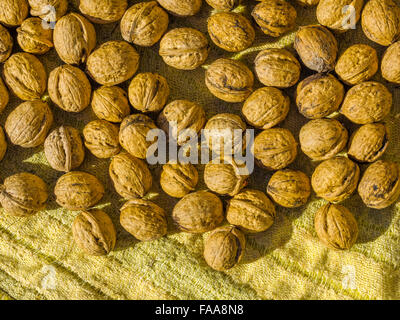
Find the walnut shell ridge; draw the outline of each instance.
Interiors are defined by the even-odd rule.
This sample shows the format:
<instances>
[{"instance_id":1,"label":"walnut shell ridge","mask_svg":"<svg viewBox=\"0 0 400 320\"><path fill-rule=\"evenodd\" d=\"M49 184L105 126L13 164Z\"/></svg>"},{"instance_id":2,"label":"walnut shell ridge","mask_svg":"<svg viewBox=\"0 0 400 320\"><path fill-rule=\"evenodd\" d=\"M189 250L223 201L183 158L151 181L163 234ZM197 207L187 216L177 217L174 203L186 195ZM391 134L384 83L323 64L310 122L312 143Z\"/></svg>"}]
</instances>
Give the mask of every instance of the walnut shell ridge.
<instances>
[{"instance_id":1,"label":"walnut shell ridge","mask_svg":"<svg viewBox=\"0 0 400 320\"><path fill-rule=\"evenodd\" d=\"M34 54L43 54L48 52L53 46L53 33L52 29L47 29L43 28L42 24L42 20L39 18L27 18L21 25L17 30L18 33L17 40L19 44L23 51Z\"/></svg>"},{"instance_id":2,"label":"walnut shell ridge","mask_svg":"<svg viewBox=\"0 0 400 320\"><path fill-rule=\"evenodd\" d=\"M115 86L102 86L93 92L92 100L91 104L93 111L98 118L104 120L117 123L122 122L124 118L130 114L130 108L126 92L119 87Z\"/></svg>"},{"instance_id":3,"label":"walnut shell ridge","mask_svg":"<svg viewBox=\"0 0 400 320\"><path fill-rule=\"evenodd\" d=\"M102 24L106 24L116 22L120 20L124 14L127 8L128 4L128 0L79 0L79 9L82 14L88 19L94 23Z\"/></svg>"},{"instance_id":4,"label":"walnut shell ridge","mask_svg":"<svg viewBox=\"0 0 400 320\"><path fill-rule=\"evenodd\" d=\"M198 172L194 165L190 163L175 163L169 162L163 166L161 175L160 180L160 184L164 192L168 194L169 196L177 198L181 198L190 192L195 191L196 186L198 182Z\"/></svg>"}]
</instances>

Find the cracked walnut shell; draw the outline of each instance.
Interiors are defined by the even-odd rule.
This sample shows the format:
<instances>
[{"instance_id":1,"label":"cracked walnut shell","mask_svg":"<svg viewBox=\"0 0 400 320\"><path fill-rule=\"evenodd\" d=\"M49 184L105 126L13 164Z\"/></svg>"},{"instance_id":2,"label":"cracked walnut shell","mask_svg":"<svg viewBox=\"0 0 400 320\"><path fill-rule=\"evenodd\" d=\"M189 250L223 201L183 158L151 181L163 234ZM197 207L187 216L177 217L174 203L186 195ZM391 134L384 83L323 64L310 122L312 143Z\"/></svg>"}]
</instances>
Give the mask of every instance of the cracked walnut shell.
<instances>
[{"instance_id":1,"label":"cracked walnut shell","mask_svg":"<svg viewBox=\"0 0 400 320\"><path fill-rule=\"evenodd\" d=\"M181 17L193 16L199 12L202 5L202 0L157 0L160 5L173 15Z\"/></svg>"},{"instance_id":2,"label":"cracked walnut shell","mask_svg":"<svg viewBox=\"0 0 400 320\"><path fill-rule=\"evenodd\" d=\"M122 122L124 118L130 114L130 108L126 92L122 89L116 86L102 86L93 92L93 95L91 104L93 111L98 118L104 120L117 123Z\"/></svg>"},{"instance_id":3,"label":"cracked walnut shell","mask_svg":"<svg viewBox=\"0 0 400 320\"><path fill-rule=\"evenodd\" d=\"M206 1L209 5L215 9L222 11L231 11L242 3L242 0L206 0Z\"/></svg>"},{"instance_id":4,"label":"cracked walnut shell","mask_svg":"<svg viewBox=\"0 0 400 320\"><path fill-rule=\"evenodd\" d=\"M53 33L52 29L47 29L43 28L42 24L42 20L39 18L30 18L25 20L17 30L18 33L17 40L22 50L29 53L36 54L43 54L48 52L53 46Z\"/></svg>"},{"instance_id":5,"label":"cracked walnut shell","mask_svg":"<svg viewBox=\"0 0 400 320\"><path fill-rule=\"evenodd\" d=\"M164 192L168 194L169 196L177 198L181 198L190 192L194 191L198 182L198 172L196 168L190 163L177 163L169 162L163 166L161 175L160 180L160 184Z\"/></svg>"},{"instance_id":6,"label":"cracked walnut shell","mask_svg":"<svg viewBox=\"0 0 400 320\"><path fill-rule=\"evenodd\" d=\"M79 0L79 9L82 14L88 19L94 23L102 24L106 24L116 22L120 20L124 14L127 8L128 4L128 0Z\"/></svg>"},{"instance_id":7,"label":"cracked walnut shell","mask_svg":"<svg viewBox=\"0 0 400 320\"><path fill-rule=\"evenodd\" d=\"M28 0L29 4L31 8L30 13L33 16L38 16L43 19L49 21L57 21L63 16L64 16L67 11L68 7L68 0ZM51 7L55 9L55 12L50 11Z\"/></svg>"},{"instance_id":8,"label":"cracked walnut shell","mask_svg":"<svg viewBox=\"0 0 400 320\"><path fill-rule=\"evenodd\" d=\"M385 52L382 58L381 67L382 74L383 78L390 82L397 84L400 84L400 40L390 46Z\"/></svg>"},{"instance_id":9,"label":"cracked walnut shell","mask_svg":"<svg viewBox=\"0 0 400 320\"><path fill-rule=\"evenodd\" d=\"M11 54L13 46L13 39L10 34L8 30L0 24L0 63L4 62L8 59Z\"/></svg>"},{"instance_id":10,"label":"cracked walnut shell","mask_svg":"<svg viewBox=\"0 0 400 320\"><path fill-rule=\"evenodd\" d=\"M0 23L2 23L6 26L13 27L19 26L25 19L28 15L29 8L26 0L0 0Z\"/></svg>"}]
</instances>

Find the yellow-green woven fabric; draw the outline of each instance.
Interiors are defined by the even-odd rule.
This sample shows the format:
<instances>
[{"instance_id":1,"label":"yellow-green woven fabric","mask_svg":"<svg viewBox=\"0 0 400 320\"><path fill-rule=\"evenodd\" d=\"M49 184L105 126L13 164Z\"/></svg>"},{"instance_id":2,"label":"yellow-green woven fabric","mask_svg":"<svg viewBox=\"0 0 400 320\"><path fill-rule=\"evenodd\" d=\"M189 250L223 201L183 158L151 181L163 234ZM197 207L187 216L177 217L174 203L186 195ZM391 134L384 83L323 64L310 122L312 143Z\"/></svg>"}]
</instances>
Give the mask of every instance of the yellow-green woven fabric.
<instances>
[{"instance_id":1,"label":"yellow-green woven fabric","mask_svg":"<svg viewBox=\"0 0 400 320\"><path fill-rule=\"evenodd\" d=\"M250 236L244 259L238 266L227 272L217 272L208 267L202 257L204 235L196 235L179 232L170 221L168 236L157 241L139 243L119 225L119 209L123 202L114 191L108 176L109 160L99 160L87 152L85 161L80 170L94 173L106 185L107 193L100 205L112 218L116 226L118 239L116 250L106 257L93 257L83 254L72 241L71 224L77 213L61 209L56 205L52 191L56 181L61 174L51 169L44 156L43 148L25 149L10 145L6 157L0 164L0 174L2 179L12 174L25 171L37 174L49 184L51 195L47 209L30 218L17 218L0 213L0 299L17 299L400 299L400 203L381 211L367 209L355 194L343 204L354 213L359 224L360 233L357 243L350 251L340 252L328 249L320 243L314 230L313 219L315 211L325 203L314 196L306 207L295 210L277 208L277 219L272 228L265 232ZM159 73L167 78L172 89L170 100L185 99L196 101L204 106L208 117L225 111L240 114L241 104L231 104L218 100L209 93L204 84L204 67L194 71L180 71L166 66L158 55L158 44L151 48L137 48L141 55L140 72L150 71ZM279 39L268 38L257 29L257 39L253 48L239 54L229 54L213 45L206 65L220 57L232 57L243 60L252 70L255 56L261 49L269 47L286 47L292 51L293 32ZM387 122L391 132L391 144L384 158L400 162L399 89L389 85L394 95L394 107ZM66 113L51 104L55 117L55 125L72 125L80 129L95 118L90 108L79 114ZM212 10L205 2L202 11L194 17L186 18L171 17L170 29L183 26L193 27L207 33L206 21ZM384 48L370 42L363 35L361 28L358 24L357 29L337 36L341 51L353 43L367 43L376 48L381 58ZM165 207L169 216L176 201L166 196L159 187L160 166L153 166L154 186L152 191L160 194L153 202ZM297 138L300 127L307 121L299 115L293 100L293 89L285 90L292 98L291 112L281 126L291 129ZM110 39L121 39L118 24L103 26L96 25L99 44ZM250 181L249 187L265 190L271 173L257 168ZM315 8L302 8L296 5L299 26L315 23ZM292 168L301 169L310 175L316 165L300 153ZM41 58L49 72L61 62L53 50ZM20 102L14 96L0 119L3 126L7 116ZM257 1L246 0L238 10L248 15ZM352 133L355 126L340 118ZM312 73L303 67L303 77ZM374 79L383 81L379 73ZM202 180L198 188L205 187ZM255 87L262 87L258 81ZM130 5L140 1L130 1Z\"/></svg>"}]
</instances>

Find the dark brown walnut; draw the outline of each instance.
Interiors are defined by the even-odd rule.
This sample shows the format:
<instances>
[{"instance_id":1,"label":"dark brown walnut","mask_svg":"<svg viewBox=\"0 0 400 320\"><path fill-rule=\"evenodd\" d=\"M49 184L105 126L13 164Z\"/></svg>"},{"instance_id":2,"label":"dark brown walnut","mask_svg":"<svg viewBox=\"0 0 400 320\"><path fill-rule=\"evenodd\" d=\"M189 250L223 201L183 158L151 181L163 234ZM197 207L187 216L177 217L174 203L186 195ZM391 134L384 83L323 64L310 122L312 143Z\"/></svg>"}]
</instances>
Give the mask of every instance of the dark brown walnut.
<instances>
[{"instance_id":1,"label":"dark brown walnut","mask_svg":"<svg viewBox=\"0 0 400 320\"><path fill-rule=\"evenodd\" d=\"M298 4L300 4L302 6L307 6L305 7L314 6L318 4L320 0L296 0Z\"/></svg>"},{"instance_id":2,"label":"dark brown walnut","mask_svg":"<svg viewBox=\"0 0 400 320\"><path fill-rule=\"evenodd\" d=\"M7 142L6 137L4 131L2 127L0 127L0 161L3 160L4 157L6 153L7 149Z\"/></svg>"},{"instance_id":3,"label":"dark brown walnut","mask_svg":"<svg viewBox=\"0 0 400 320\"><path fill-rule=\"evenodd\" d=\"M295 160L297 156L297 143L293 135L289 130L281 128L273 128L262 131L255 139L252 147L252 151L259 165L269 170L277 170L285 168Z\"/></svg>"},{"instance_id":4,"label":"dark brown walnut","mask_svg":"<svg viewBox=\"0 0 400 320\"><path fill-rule=\"evenodd\" d=\"M272 48L261 51L257 56L255 60L255 71L260 82L267 86L271 86L281 88L287 88L296 84L300 77L301 67L298 61L290 52L285 49Z\"/></svg>"},{"instance_id":5,"label":"dark brown walnut","mask_svg":"<svg viewBox=\"0 0 400 320\"><path fill-rule=\"evenodd\" d=\"M242 3L242 0L206 0L206 1L209 5L215 9L222 11L231 11Z\"/></svg>"},{"instance_id":6,"label":"dark brown walnut","mask_svg":"<svg viewBox=\"0 0 400 320\"><path fill-rule=\"evenodd\" d=\"M38 18L30 18L25 20L17 30L18 33L17 40L22 50L29 53L36 54L43 54L48 52L53 46L53 30L43 28L42 23L42 19Z\"/></svg>"},{"instance_id":7,"label":"dark brown walnut","mask_svg":"<svg viewBox=\"0 0 400 320\"><path fill-rule=\"evenodd\" d=\"M378 70L379 63L376 50L368 45L362 44L357 44L348 48L344 52L339 58L335 67L335 71L341 80L350 85L354 85L368 80L373 77Z\"/></svg>"},{"instance_id":8,"label":"dark brown walnut","mask_svg":"<svg viewBox=\"0 0 400 320\"><path fill-rule=\"evenodd\" d=\"M360 174L360 170L357 164L345 157L337 157L325 161L318 165L313 174L311 180L312 187L318 196L332 203L338 203L350 197L356 189L359 181Z\"/></svg>"},{"instance_id":9,"label":"dark brown walnut","mask_svg":"<svg viewBox=\"0 0 400 320\"><path fill-rule=\"evenodd\" d=\"M284 207L291 208L296 208L302 206L306 204L311 194L311 187L310 180L307 175L300 171L286 169L274 173L268 183L267 190L268 195L278 204Z\"/></svg>"},{"instance_id":10,"label":"dark brown walnut","mask_svg":"<svg viewBox=\"0 0 400 320\"><path fill-rule=\"evenodd\" d=\"M2 79L0 77L0 113L3 111L8 104L9 100L9 93Z\"/></svg>"},{"instance_id":11,"label":"dark brown walnut","mask_svg":"<svg viewBox=\"0 0 400 320\"><path fill-rule=\"evenodd\" d=\"M255 39L255 31L250 21L245 17L239 13L227 12L220 13L217 13L208 18L208 32L214 44L223 49L229 52L237 52L245 50L251 46Z\"/></svg>"},{"instance_id":12,"label":"dark brown walnut","mask_svg":"<svg viewBox=\"0 0 400 320\"><path fill-rule=\"evenodd\" d=\"M127 8L128 4L128 0L79 0L79 9L82 14L91 21L95 23L102 24L106 24L116 22L120 20L124 14Z\"/></svg>"},{"instance_id":13,"label":"dark brown walnut","mask_svg":"<svg viewBox=\"0 0 400 320\"><path fill-rule=\"evenodd\" d=\"M89 56L96 45L96 33L93 25L84 17L76 13L70 13L64 16L56 23L53 35L54 46L61 60L68 64L74 64L76 65L87 62Z\"/></svg>"},{"instance_id":14,"label":"dark brown walnut","mask_svg":"<svg viewBox=\"0 0 400 320\"><path fill-rule=\"evenodd\" d=\"M382 121L391 111L393 100L391 92L381 83L371 81L362 83L351 88L346 95L340 111L346 117L351 121L357 124L364 124Z\"/></svg>"},{"instance_id":15,"label":"dark brown walnut","mask_svg":"<svg viewBox=\"0 0 400 320\"><path fill-rule=\"evenodd\" d=\"M122 89L116 86L102 86L93 92L93 95L91 104L93 111L98 118L104 120L117 123L122 122L124 118L130 114L130 108L126 92Z\"/></svg>"},{"instance_id":16,"label":"dark brown walnut","mask_svg":"<svg viewBox=\"0 0 400 320\"><path fill-rule=\"evenodd\" d=\"M301 128L299 135L300 145L302 150L307 156L313 160L319 161L329 159L333 157L342 151L346 147L348 139L348 132L340 122L334 119L316 119L310 121Z\"/></svg>"},{"instance_id":17,"label":"dark brown walnut","mask_svg":"<svg viewBox=\"0 0 400 320\"><path fill-rule=\"evenodd\" d=\"M47 104L39 100L22 103L9 114L5 123L5 130L9 139L10 139L11 143L26 148L37 147L43 143L53 122L53 116L51 111Z\"/></svg>"},{"instance_id":18,"label":"dark brown walnut","mask_svg":"<svg viewBox=\"0 0 400 320\"><path fill-rule=\"evenodd\" d=\"M291 30L295 27L296 23L297 13L294 7L288 2L284 0L271 0L267 1L264 1L255 6L252 12L252 15L255 21L260 27L263 32L268 35L274 37L278 37Z\"/></svg>"},{"instance_id":19,"label":"dark brown walnut","mask_svg":"<svg viewBox=\"0 0 400 320\"><path fill-rule=\"evenodd\" d=\"M206 71L205 80L206 85L212 94L218 98L225 101L234 103L246 100L253 90L254 80L254 75L246 65L240 61L222 58L213 62Z\"/></svg>"},{"instance_id":20,"label":"dark brown walnut","mask_svg":"<svg viewBox=\"0 0 400 320\"><path fill-rule=\"evenodd\" d=\"M182 198L175 206L172 213L172 218L181 230L191 233L203 233L214 229L221 224L224 218L222 201L213 193L206 191L197 191L199 192L190 193Z\"/></svg>"},{"instance_id":21,"label":"dark brown walnut","mask_svg":"<svg viewBox=\"0 0 400 320\"><path fill-rule=\"evenodd\" d=\"M62 65L52 70L49 76L48 85L49 96L55 104L65 111L70 112L81 112L89 106L91 98L91 91L92 93L91 85L85 73L78 68L70 65Z\"/></svg>"},{"instance_id":22,"label":"dark brown walnut","mask_svg":"<svg viewBox=\"0 0 400 320\"><path fill-rule=\"evenodd\" d=\"M19 26L25 19L28 15L29 8L27 0L0 0L0 22L6 26L12 27Z\"/></svg>"},{"instance_id":23,"label":"dark brown walnut","mask_svg":"<svg viewBox=\"0 0 400 320\"><path fill-rule=\"evenodd\" d=\"M160 7L158 6L156 1L151 1L147 2L141 2L133 5L126 11L121 21L121 33L124 40L140 46L150 47L157 43L168 28L169 20L168 14Z\"/></svg>"},{"instance_id":24,"label":"dark brown walnut","mask_svg":"<svg viewBox=\"0 0 400 320\"><path fill-rule=\"evenodd\" d=\"M13 39L7 29L1 25L0 26L0 63L4 62L8 59L11 54L13 46Z\"/></svg>"},{"instance_id":25,"label":"dark brown walnut","mask_svg":"<svg viewBox=\"0 0 400 320\"><path fill-rule=\"evenodd\" d=\"M381 66L381 70L383 78L390 82L397 84L400 84L400 40L390 46L385 52L382 59Z\"/></svg>"},{"instance_id":26,"label":"dark brown walnut","mask_svg":"<svg viewBox=\"0 0 400 320\"><path fill-rule=\"evenodd\" d=\"M168 194L169 196L177 198L181 198L190 192L194 191L198 182L198 172L195 167L195 166L190 163L176 163L170 162L162 166L163 167L160 179L160 184L164 192Z\"/></svg>"},{"instance_id":27,"label":"dark brown walnut","mask_svg":"<svg viewBox=\"0 0 400 320\"><path fill-rule=\"evenodd\" d=\"M388 207L397 201L400 195L400 186L399 173L400 169L398 164L393 162L387 161L379 160L369 166L362 177L358 188L358 192L361 198L367 207L375 209L383 209Z\"/></svg>"},{"instance_id":28,"label":"dark brown walnut","mask_svg":"<svg viewBox=\"0 0 400 320\"><path fill-rule=\"evenodd\" d=\"M84 172L76 171L72 171L65 174L58 179L54 191L56 198L56 202L61 206L69 210L86 210L97 204L102 198L105 192L103 185L95 176Z\"/></svg>"},{"instance_id":29,"label":"dark brown walnut","mask_svg":"<svg viewBox=\"0 0 400 320\"><path fill-rule=\"evenodd\" d=\"M389 46L400 38L400 8L393 0L369 0L366 4L363 10L361 24L365 35L371 40L383 46Z\"/></svg>"},{"instance_id":30,"label":"dark brown walnut","mask_svg":"<svg viewBox=\"0 0 400 320\"><path fill-rule=\"evenodd\" d=\"M238 229L234 227L221 227L210 233L204 244L204 257L207 264L216 271L225 271L230 269L239 263L245 251L246 241L245 235Z\"/></svg>"},{"instance_id":31,"label":"dark brown walnut","mask_svg":"<svg viewBox=\"0 0 400 320\"><path fill-rule=\"evenodd\" d=\"M72 232L75 243L87 254L97 256L101 256L109 254L114 249L116 242L116 231L112 221L106 213L100 210L95 209L81 212L74 220L72 227Z\"/></svg>"},{"instance_id":32,"label":"dark brown walnut","mask_svg":"<svg viewBox=\"0 0 400 320\"><path fill-rule=\"evenodd\" d=\"M324 73L319 73L308 77L299 83L296 90L296 103L300 113L307 118L312 119L317 119L329 116L330 115L338 110L344 98L345 91L343 86L340 81L336 79L333 75Z\"/></svg>"},{"instance_id":33,"label":"dark brown walnut","mask_svg":"<svg viewBox=\"0 0 400 320\"><path fill-rule=\"evenodd\" d=\"M347 250L351 248L357 240L358 234L358 225L352 213L346 208L340 205L328 203L318 210L315 216L315 230L320 240L327 246L332 249L341 250Z\"/></svg>"},{"instance_id":34,"label":"dark brown walnut","mask_svg":"<svg viewBox=\"0 0 400 320\"><path fill-rule=\"evenodd\" d=\"M276 214L276 211L274 205L268 197L262 191L247 189L232 198L229 202L227 208L227 219L229 223L238 227L249 233L255 233L262 232L270 228L274 222Z\"/></svg>"},{"instance_id":35,"label":"dark brown walnut","mask_svg":"<svg viewBox=\"0 0 400 320\"><path fill-rule=\"evenodd\" d=\"M165 210L150 201L139 199L129 200L121 209L120 220L122 227L140 241L153 241L159 239L167 234L167 222Z\"/></svg>"},{"instance_id":36,"label":"dark brown walnut","mask_svg":"<svg viewBox=\"0 0 400 320\"><path fill-rule=\"evenodd\" d=\"M304 64L310 69L319 72L325 72L332 71L335 66L338 50L338 44L333 34L325 27L318 25L313 25L302 27L297 32L295 38L294 46Z\"/></svg>"},{"instance_id":37,"label":"dark brown walnut","mask_svg":"<svg viewBox=\"0 0 400 320\"><path fill-rule=\"evenodd\" d=\"M44 20L52 22L57 21L63 16L64 16L67 11L68 7L68 0L28 0L30 8L31 8L30 13L33 16L38 16ZM50 11L50 8L54 8L55 12Z\"/></svg>"},{"instance_id":38,"label":"dark brown walnut","mask_svg":"<svg viewBox=\"0 0 400 320\"><path fill-rule=\"evenodd\" d=\"M120 152L121 148L119 144L119 128L115 125L104 120L96 120L90 122L84 127L83 132L85 146L87 147L92 154L98 158L109 158L116 155Z\"/></svg>"},{"instance_id":39,"label":"dark brown walnut","mask_svg":"<svg viewBox=\"0 0 400 320\"><path fill-rule=\"evenodd\" d=\"M379 159L383 155L386 150L389 143L389 138L387 129L385 125L381 123L374 123L372 124L367 124L359 128L352 136L349 143L348 155L355 160L361 162L373 162Z\"/></svg>"},{"instance_id":40,"label":"dark brown walnut","mask_svg":"<svg viewBox=\"0 0 400 320\"><path fill-rule=\"evenodd\" d=\"M20 99L29 101L33 100L40 99L46 89L47 81L47 75L43 64L33 55L26 53L15 53L4 63L3 76L6 83L12 92Z\"/></svg>"},{"instance_id":41,"label":"dark brown walnut","mask_svg":"<svg viewBox=\"0 0 400 320\"><path fill-rule=\"evenodd\" d=\"M47 186L43 180L37 176L29 173L19 173L6 178L0 188L0 202L5 212L14 216L30 216L45 208L48 195Z\"/></svg>"},{"instance_id":42,"label":"dark brown walnut","mask_svg":"<svg viewBox=\"0 0 400 320\"><path fill-rule=\"evenodd\" d=\"M113 157L109 169L109 175L118 194L127 199L143 198L148 192L152 185L152 176L145 162L124 152Z\"/></svg>"},{"instance_id":43,"label":"dark brown walnut","mask_svg":"<svg viewBox=\"0 0 400 320\"><path fill-rule=\"evenodd\" d=\"M157 0L160 5L173 15L183 17L192 16L198 13L199 12L202 5L202 0Z\"/></svg>"},{"instance_id":44,"label":"dark brown walnut","mask_svg":"<svg viewBox=\"0 0 400 320\"><path fill-rule=\"evenodd\" d=\"M83 143L78 130L69 126L61 126L51 132L44 142L44 152L47 160L52 168L58 171L68 172L79 167L84 160L85 154Z\"/></svg>"}]
</instances>

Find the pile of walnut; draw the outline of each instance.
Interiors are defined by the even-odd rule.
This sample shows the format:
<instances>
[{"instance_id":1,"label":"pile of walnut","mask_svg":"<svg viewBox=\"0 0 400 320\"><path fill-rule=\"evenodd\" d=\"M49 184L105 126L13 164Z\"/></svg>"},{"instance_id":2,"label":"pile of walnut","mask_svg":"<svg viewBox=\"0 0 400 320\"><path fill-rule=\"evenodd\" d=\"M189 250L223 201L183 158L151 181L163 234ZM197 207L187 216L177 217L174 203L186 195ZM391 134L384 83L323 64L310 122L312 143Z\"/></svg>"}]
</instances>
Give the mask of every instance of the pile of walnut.
<instances>
[{"instance_id":1,"label":"pile of walnut","mask_svg":"<svg viewBox=\"0 0 400 320\"><path fill-rule=\"evenodd\" d=\"M177 28L168 31L169 15L184 17L195 15L201 8L203 0L164 0L140 2L128 7L127 0L80 0L79 12L68 12L68 0L0 0L0 58L4 83L0 79L0 111L7 106L10 91L24 101L9 114L4 126L5 132L0 128L0 158L4 157L8 142L26 149L44 144L44 153L51 167L64 173L57 182L54 191L57 203L67 209L81 211L73 223L72 230L75 241L87 254L106 255L116 246L116 231L107 213L93 208L103 197L105 189L97 177L77 170L84 160L86 148L98 158L111 158L109 173L117 193L127 201L120 210L120 224L140 241L155 240L167 234L167 212L146 197L154 181L144 158L151 143L144 138L150 129L160 128L168 132L170 122L177 122L178 130L169 134L182 146L186 141L184 130L218 129L245 130L247 126L261 130L251 148L259 166L274 171L265 192L245 188L249 175L239 174L241 165L230 159L221 164L210 163L205 166L204 180L209 190L196 191L199 175L193 164L169 163L163 166L160 183L166 194L181 199L173 209L172 218L183 232L200 233L212 231L205 242L204 256L207 263L216 270L227 270L239 262L245 250L245 233L263 232L273 225L276 214L275 204L288 208L296 208L307 204L312 188L318 196L329 202L315 213L315 230L322 242L334 249L348 249L355 243L358 233L357 223L352 213L338 203L350 197L357 190L366 206L377 209L388 207L400 196L399 165L379 159L388 147L388 130L383 122L391 111L392 95L384 84L369 80L377 73L379 62L376 50L365 44L352 45L339 55L335 33L348 31L342 23L346 14L341 8L352 5L366 37L387 48L381 63L382 76L389 82L400 84L400 32L400 9L390 0L370 0L364 5L364 0L297 0L304 6L318 5L316 11L320 25L301 26L295 35L294 50L267 49L260 52L254 62L255 76L266 87L253 91L255 77L251 68L237 60L222 58L210 63L205 73L205 84L212 94L226 102L243 103L242 118L234 114L219 114L208 120L203 108L197 102L182 100L168 102L170 90L166 77L155 73L137 73L140 57L133 45L149 47L159 42L159 54L167 65L180 70L193 70L204 64L208 57L211 42L226 52L239 52L250 47L255 39L255 28L259 28L269 37L279 37L296 27L297 13L293 5L284 0L261 1L253 5L252 20L232 10L241 4L242 0L205 0L217 10L208 20L208 36L193 28ZM6 213L19 216L29 216L45 208L48 195L46 184L36 175L20 173L5 179L0 189L0 202ZM321 161L310 178L302 172L287 168L299 153L297 140L289 130L277 127L289 114L290 100L283 90L296 85L297 111L310 120L301 130L298 138L302 152L314 161ZM53 112L44 98L46 90L53 104L68 112L79 113L90 105L98 119L87 124L82 133L70 126L53 127ZM97 43L94 23L105 24L119 22L123 40ZM54 48L65 64L47 73L38 56ZM55 6L57 20L54 30L42 28L42 18L46 18L48 5ZM360 126L351 136L344 126L332 116L339 113ZM300 81L302 64L317 73ZM223 157L211 138L207 136L210 148ZM232 196L225 210L220 195ZM362 174L357 163L372 163ZM117 86L130 80L128 93ZM12 54L14 41L18 42L21 52ZM8 31L16 27L17 37L13 39ZM157 122L148 116L158 113ZM225 218L230 225L220 228ZM101 85L92 92L93 83ZM234 140L235 148L243 142ZM130 105L138 112L132 115Z\"/></svg>"}]
</instances>

